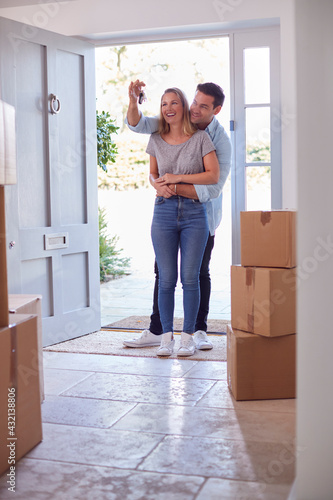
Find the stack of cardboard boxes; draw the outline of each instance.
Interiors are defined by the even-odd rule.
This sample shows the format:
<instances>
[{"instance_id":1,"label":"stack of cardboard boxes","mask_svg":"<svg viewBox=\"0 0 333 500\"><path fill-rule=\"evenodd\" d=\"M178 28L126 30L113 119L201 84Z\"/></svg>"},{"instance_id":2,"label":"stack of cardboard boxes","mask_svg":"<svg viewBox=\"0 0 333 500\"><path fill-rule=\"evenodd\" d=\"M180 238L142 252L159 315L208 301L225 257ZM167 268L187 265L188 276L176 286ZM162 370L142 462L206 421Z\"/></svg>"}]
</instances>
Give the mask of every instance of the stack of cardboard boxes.
<instances>
[{"instance_id":1,"label":"stack of cardboard boxes","mask_svg":"<svg viewBox=\"0 0 333 500\"><path fill-rule=\"evenodd\" d=\"M241 266L231 266L231 325L227 332L227 361L228 385L236 400L294 398L296 389L296 261L296 211L241 212Z\"/></svg>"},{"instance_id":2,"label":"stack of cardboard boxes","mask_svg":"<svg viewBox=\"0 0 333 500\"><path fill-rule=\"evenodd\" d=\"M39 355L37 334L38 316L33 314L9 314L9 308L7 278L5 207L5 184L16 184L15 145L15 115L14 108L0 100L0 475L8 469L8 488L15 492L15 465L18 460L42 440L40 377L39 373Z\"/></svg>"}]
</instances>

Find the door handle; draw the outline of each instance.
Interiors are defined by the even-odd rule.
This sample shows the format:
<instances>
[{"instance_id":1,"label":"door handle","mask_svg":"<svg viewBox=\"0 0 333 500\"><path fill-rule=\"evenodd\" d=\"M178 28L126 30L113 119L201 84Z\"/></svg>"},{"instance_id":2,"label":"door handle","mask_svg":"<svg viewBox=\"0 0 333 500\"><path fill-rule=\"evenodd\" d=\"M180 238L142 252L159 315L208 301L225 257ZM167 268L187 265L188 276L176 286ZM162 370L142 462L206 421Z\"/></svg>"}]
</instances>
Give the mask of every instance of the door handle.
<instances>
[{"instance_id":1,"label":"door handle","mask_svg":"<svg viewBox=\"0 0 333 500\"><path fill-rule=\"evenodd\" d=\"M61 108L61 104L59 99L55 94L51 94L50 97L50 103L51 113L53 114L57 114L59 113Z\"/></svg>"}]
</instances>

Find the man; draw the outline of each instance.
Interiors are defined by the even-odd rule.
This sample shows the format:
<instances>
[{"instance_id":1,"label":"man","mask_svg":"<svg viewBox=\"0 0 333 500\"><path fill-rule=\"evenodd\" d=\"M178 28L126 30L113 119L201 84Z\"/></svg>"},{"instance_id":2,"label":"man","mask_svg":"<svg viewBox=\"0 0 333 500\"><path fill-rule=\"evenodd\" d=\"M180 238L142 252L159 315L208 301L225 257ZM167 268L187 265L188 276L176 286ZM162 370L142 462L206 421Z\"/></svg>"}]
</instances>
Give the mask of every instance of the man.
<instances>
[{"instance_id":1,"label":"man","mask_svg":"<svg viewBox=\"0 0 333 500\"><path fill-rule=\"evenodd\" d=\"M177 184L177 195L198 200L206 205L210 235L209 235L200 271L200 304L196 322L194 338L197 349L202 350L212 349L213 347L207 336L207 321L211 288L209 265L214 244L215 232L221 221L222 215L222 189L230 171L231 155L231 145L230 140L224 129L215 116L221 111L225 97L223 90L217 85L213 83L204 83L197 86L196 92L190 108L191 120L198 128L207 132L215 146L220 168L220 177L218 183L213 185L203 185ZM129 85L129 105L126 122L130 129L136 132L152 134L158 130L158 117L145 117L139 110L138 103L140 94L145 83L137 80ZM155 261L155 281L153 307L149 330L144 330L139 338L123 342L126 347L137 347L159 346L162 330L158 307L158 269ZM166 198L175 195L175 184L161 187L151 179L150 181L158 195Z\"/></svg>"}]
</instances>

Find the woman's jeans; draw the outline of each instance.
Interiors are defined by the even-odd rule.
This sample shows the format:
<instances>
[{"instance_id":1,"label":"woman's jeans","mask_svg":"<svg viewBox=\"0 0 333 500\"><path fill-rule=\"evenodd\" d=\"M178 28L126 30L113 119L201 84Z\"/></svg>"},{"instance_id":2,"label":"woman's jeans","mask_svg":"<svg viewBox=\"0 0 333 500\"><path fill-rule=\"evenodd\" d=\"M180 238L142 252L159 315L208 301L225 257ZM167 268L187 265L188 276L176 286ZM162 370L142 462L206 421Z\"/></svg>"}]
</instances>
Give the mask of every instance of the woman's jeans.
<instances>
[{"instance_id":1,"label":"woman's jeans","mask_svg":"<svg viewBox=\"0 0 333 500\"><path fill-rule=\"evenodd\" d=\"M205 205L196 200L188 199L177 195L170 198L156 197L151 233L159 274L159 285L158 302L161 322L164 333L173 331L173 322L175 295L175 289L178 277L178 251L180 247L180 276L183 289L183 298L184 318L183 331L192 334L195 330L195 326L200 300L199 275L201 264L209 233L206 211Z\"/></svg>"}]
</instances>

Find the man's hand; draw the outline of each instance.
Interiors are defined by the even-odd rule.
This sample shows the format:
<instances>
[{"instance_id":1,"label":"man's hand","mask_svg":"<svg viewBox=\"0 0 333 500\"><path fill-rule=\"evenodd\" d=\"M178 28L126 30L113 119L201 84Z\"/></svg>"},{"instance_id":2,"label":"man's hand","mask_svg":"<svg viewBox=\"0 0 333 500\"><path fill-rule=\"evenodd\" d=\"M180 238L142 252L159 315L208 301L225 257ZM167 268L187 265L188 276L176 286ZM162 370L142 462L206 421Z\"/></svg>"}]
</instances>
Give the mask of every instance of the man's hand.
<instances>
[{"instance_id":1,"label":"man's hand","mask_svg":"<svg viewBox=\"0 0 333 500\"><path fill-rule=\"evenodd\" d=\"M170 186L166 185L161 187L157 185L155 185L156 192L156 196L161 196L165 198L170 198L170 197L175 195L175 191L170 188Z\"/></svg>"},{"instance_id":2,"label":"man's hand","mask_svg":"<svg viewBox=\"0 0 333 500\"><path fill-rule=\"evenodd\" d=\"M161 196L165 198L168 198L175 195L174 184L172 187L167 185L161 186L160 183L156 183L157 179L156 175L152 174L150 174L149 179L150 183L154 188L156 191L156 196Z\"/></svg>"}]
</instances>

